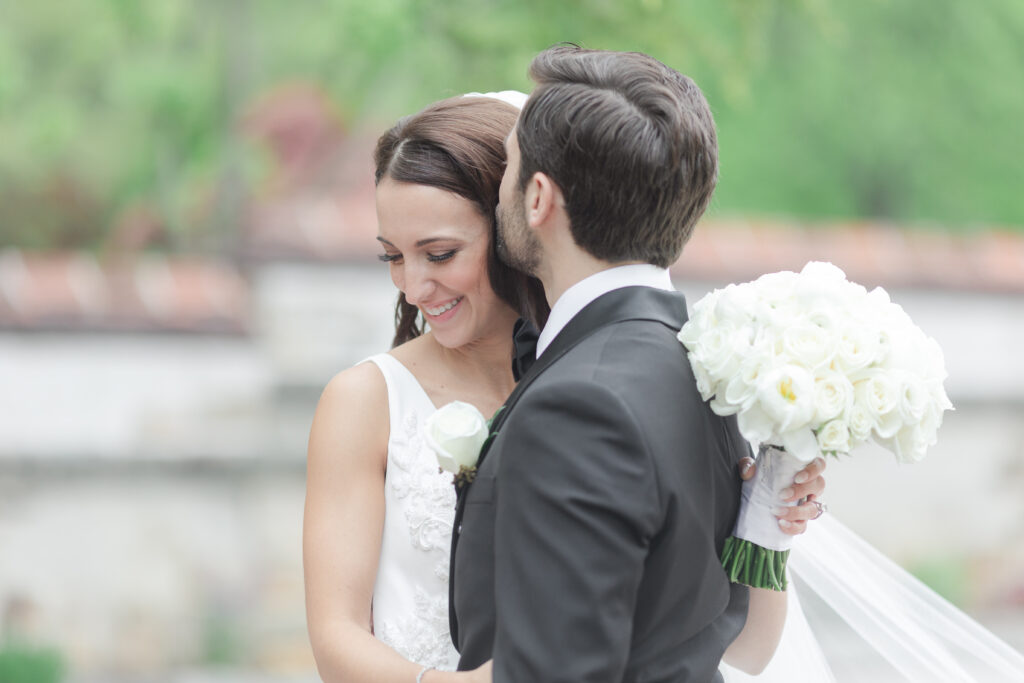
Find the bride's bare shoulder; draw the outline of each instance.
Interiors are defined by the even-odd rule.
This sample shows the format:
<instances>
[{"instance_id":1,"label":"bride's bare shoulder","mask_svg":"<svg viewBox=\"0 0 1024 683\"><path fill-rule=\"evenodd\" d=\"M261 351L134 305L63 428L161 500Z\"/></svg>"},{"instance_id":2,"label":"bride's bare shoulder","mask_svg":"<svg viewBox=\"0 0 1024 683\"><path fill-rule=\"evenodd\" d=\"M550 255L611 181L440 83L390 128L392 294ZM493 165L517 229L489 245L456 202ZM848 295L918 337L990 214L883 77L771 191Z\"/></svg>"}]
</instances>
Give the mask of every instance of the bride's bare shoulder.
<instances>
[{"instance_id":1,"label":"bride's bare shoulder","mask_svg":"<svg viewBox=\"0 0 1024 683\"><path fill-rule=\"evenodd\" d=\"M309 452L311 456L320 451L334 452L344 444L344 450L356 453L370 451L385 454L390 428L387 389L383 374L374 362L364 362L340 372L328 382L321 395L313 420L310 436Z\"/></svg>"},{"instance_id":2,"label":"bride's bare shoulder","mask_svg":"<svg viewBox=\"0 0 1024 683\"><path fill-rule=\"evenodd\" d=\"M338 407L361 412L366 409L375 413L380 406L387 404L387 389L383 374L374 362L363 362L337 373L327 384L322 392L318 409Z\"/></svg>"}]
</instances>

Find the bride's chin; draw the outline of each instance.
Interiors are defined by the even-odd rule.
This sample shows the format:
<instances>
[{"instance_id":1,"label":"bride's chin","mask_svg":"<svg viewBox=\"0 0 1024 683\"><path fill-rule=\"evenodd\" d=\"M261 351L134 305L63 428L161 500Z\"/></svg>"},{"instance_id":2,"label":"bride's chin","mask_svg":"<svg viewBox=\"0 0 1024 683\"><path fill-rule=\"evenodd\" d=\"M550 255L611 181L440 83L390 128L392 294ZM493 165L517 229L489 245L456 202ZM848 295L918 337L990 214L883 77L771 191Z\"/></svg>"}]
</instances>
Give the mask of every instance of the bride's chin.
<instances>
[{"instance_id":1,"label":"bride's chin","mask_svg":"<svg viewBox=\"0 0 1024 683\"><path fill-rule=\"evenodd\" d=\"M435 330L433 334L436 342L447 351L453 351L466 353L470 353L475 350L492 346L497 340L496 335L491 335L467 337L468 336L460 334L438 335ZM511 340L511 335L508 335L508 340Z\"/></svg>"},{"instance_id":2,"label":"bride's chin","mask_svg":"<svg viewBox=\"0 0 1024 683\"><path fill-rule=\"evenodd\" d=\"M441 330L431 329L430 333L436 343L447 350L454 350L465 346L469 343L466 338L465 335L453 330Z\"/></svg>"}]
</instances>

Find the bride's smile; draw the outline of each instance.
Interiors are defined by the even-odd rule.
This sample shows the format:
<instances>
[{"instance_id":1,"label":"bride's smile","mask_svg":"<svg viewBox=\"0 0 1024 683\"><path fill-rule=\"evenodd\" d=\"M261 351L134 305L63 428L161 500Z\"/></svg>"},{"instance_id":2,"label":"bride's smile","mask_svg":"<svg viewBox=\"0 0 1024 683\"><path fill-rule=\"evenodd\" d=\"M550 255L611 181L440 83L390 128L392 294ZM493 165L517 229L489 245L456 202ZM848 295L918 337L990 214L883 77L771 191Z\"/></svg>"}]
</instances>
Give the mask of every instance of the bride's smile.
<instances>
[{"instance_id":1,"label":"bride's smile","mask_svg":"<svg viewBox=\"0 0 1024 683\"><path fill-rule=\"evenodd\" d=\"M445 315L453 310L463 299L463 297L458 297L438 307L432 307L426 304L420 307L427 315L429 320L438 322L449 319L455 314L449 315Z\"/></svg>"}]
</instances>

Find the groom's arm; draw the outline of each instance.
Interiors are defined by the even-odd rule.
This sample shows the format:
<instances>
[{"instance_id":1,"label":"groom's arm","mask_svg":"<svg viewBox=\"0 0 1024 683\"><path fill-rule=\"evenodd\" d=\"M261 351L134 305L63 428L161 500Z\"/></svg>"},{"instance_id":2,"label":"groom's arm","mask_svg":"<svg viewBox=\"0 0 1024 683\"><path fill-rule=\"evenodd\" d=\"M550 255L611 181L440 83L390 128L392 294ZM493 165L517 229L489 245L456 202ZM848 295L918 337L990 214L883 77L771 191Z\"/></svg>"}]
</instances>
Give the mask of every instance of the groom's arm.
<instances>
[{"instance_id":1,"label":"groom's arm","mask_svg":"<svg viewBox=\"0 0 1024 683\"><path fill-rule=\"evenodd\" d=\"M568 682L621 680L629 655L636 598L649 543L659 526L661 506L644 438L624 403L608 389L583 382L571 382L524 394L503 427L508 441L503 446L497 475L498 487L495 534L496 626L494 649L494 681Z\"/></svg>"}]
</instances>

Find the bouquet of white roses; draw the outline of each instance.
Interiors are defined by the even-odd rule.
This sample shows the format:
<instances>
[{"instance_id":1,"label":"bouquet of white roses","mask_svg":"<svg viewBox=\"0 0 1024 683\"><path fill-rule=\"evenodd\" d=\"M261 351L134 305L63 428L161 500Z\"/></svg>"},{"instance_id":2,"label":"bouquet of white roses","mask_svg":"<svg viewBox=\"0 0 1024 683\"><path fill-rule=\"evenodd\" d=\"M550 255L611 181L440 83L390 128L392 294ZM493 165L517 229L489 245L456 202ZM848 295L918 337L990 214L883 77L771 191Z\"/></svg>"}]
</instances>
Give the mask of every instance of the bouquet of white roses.
<instances>
[{"instance_id":1,"label":"bouquet of white roses","mask_svg":"<svg viewBox=\"0 0 1024 683\"><path fill-rule=\"evenodd\" d=\"M773 470L768 492L744 489L745 500L778 506L777 492L791 483L794 473L820 453L838 455L870 439L894 452L901 462L919 461L936 439L943 412L952 407L943 387L946 374L942 352L935 340L925 335L881 287L870 291L846 280L844 272L830 263L809 262L800 273L782 272L765 275L754 281L713 291L695 304L692 315L677 336L686 347L700 393L717 415L736 415L739 429L746 439L773 446L774 462L763 463ZM734 536L779 553L788 548L788 538L746 538L742 516ZM767 562L767 573L772 574L786 558L771 555L751 557L755 566ZM752 553L747 544L730 539L725 554ZM751 563L742 562L742 574Z\"/></svg>"}]
</instances>

